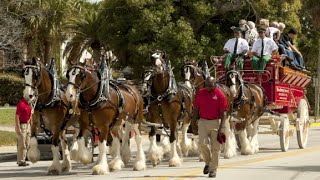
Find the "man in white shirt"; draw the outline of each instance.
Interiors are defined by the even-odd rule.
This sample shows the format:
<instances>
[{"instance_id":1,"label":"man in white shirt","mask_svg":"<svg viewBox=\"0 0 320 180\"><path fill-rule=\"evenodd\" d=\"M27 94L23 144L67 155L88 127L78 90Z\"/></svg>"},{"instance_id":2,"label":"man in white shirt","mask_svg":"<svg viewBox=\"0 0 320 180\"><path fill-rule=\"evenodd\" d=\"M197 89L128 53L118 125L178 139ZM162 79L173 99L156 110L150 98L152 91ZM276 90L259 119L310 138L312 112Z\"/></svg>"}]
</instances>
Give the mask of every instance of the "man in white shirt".
<instances>
[{"instance_id":1,"label":"man in white shirt","mask_svg":"<svg viewBox=\"0 0 320 180\"><path fill-rule=\"evenodd\" d=\"M263 73L267 63L271 57L272 54L276 52L277 52L278 48L277 44L275 43L273 39L266 37L265 33L266 31L267 30L261 27L259 29L258 27L259 38L253 45L253 46L251 51L254 56L252 57L251 62L252 65L254 70L256 70L256 73Z\"/></svg>"},{"instance_id":2,"label":"man in white shirt","mask_svg":"<svg viewBox=\"0 0 320 180\"><path fill-rule=\"evenodd\" d=\"M227 53L225 60L225 69L228 70L230 69L230 64L232 64L237 59L236 66L238 65L238 70L242 71L243 69L243 60L244 62L243 55L244 55L248 52L249 48L248 42L245 39L241 38L241 29L237 27L233 29L235 38L229 39L224 46L223 50Z\"/></svg>"}]
</instances>

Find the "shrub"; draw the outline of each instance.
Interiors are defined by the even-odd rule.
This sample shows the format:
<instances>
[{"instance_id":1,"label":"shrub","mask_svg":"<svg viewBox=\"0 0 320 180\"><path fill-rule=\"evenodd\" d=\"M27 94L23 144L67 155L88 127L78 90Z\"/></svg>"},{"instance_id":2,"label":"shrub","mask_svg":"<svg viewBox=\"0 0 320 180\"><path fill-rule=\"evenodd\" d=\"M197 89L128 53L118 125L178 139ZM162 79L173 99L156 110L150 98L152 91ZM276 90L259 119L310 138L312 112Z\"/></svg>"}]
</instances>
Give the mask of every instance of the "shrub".
<instances>
[{"instance_id":1,"label":"shrub","mask_svg":"<svg viewBox=\"0 0 320 180\"><path fill-rule=\"evenodd\" d=\"M22 94L24 86L24 80L20 77L18 75L12 74L0 74L0 106L2 106L6 104L6 103L12 106L15 106L19 101L22 97Z\"/></svg>"}]
</instances>

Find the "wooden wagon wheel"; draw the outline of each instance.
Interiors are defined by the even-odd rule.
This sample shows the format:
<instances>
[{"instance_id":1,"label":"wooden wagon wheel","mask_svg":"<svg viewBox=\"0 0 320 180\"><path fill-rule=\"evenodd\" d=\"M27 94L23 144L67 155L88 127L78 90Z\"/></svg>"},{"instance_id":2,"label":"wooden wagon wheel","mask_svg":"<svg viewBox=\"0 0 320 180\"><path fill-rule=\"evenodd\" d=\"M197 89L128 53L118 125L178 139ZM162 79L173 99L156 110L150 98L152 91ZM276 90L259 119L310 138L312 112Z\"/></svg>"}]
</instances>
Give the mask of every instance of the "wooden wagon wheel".
<instances>
[{"instance_id":1,"label":"wooden wagon wheel","mask_svg":"<svg viewBox=\"0 0 320 180\"><path fill-rule=\"evenodd\" d=\"M279 128L280 145L282 151L284 152L288 151L290 142L290 138L289 133L290 124L289 120L287 116L286 116L282 118L281 121Z\"/></svg>"},{"instance_id":2,"label":"wooden wagon wheel","mask_svg":"<svg viewBox=\"0 0 320 180\"><path fill-rule=\"evenodd\" d=\"M306 100L307 99L301 99L299 103L298 104L297 115L296 128L297 132L297 136L298 144L301 149L303 149L306 147L308 139L309 125L309 111L308 104Z\"/></svg>"}]
</instances>

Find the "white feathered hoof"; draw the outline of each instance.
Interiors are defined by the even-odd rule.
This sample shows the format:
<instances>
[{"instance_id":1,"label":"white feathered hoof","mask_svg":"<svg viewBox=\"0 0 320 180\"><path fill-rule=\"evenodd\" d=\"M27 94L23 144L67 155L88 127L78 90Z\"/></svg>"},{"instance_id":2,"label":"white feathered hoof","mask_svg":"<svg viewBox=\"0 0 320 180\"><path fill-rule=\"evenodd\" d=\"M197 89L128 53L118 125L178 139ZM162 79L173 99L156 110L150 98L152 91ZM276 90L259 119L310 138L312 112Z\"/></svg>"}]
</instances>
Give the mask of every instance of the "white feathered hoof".
<instances>
[{"instance_id":1,"label":"white feathered hoof","mask_svg":"<svg viewBox=\"0 0 320 180\"><path fill-rule=\"evenodd\" d=\"M127 165L129 162L131 158L131 152L129 148L124 150L121 152L121 157L125 165Z\"/></svg>"},{"instance_id":2,"label":"white feathered hoof","mask_svg":"<svg viewBox=\"0 0 320 180\"><path fill-rule=\"evenodd\" d=\"M75 141L71 147L70 153L70 157L72 161L73 160L77 162L79 161L79 157L78 156L79 152L79 148L78 141Z\"/></svg>"},{"instance_id":3,"label":"white feathered hoof","mask_svg":"<svg viewBox=\"0 0 320 180\"><path fill-rule=\"evenodd\" d=\"M181 149L183 156L187 157L189 154L189 152L192 148L192 141L188 138L187 140L186 138L186 143L181 142L180 147L181 145Z\"/></svg>"},{"instance_id":4,"label":"white feathered hoof","mask_svg":"<svg viewBox=\"0 0 320 180\"><path fill-rule=\"evenodd\" d=\"M159 148L156 149L158 150L152 151L150 152L148 156L150 161L151 161L151 162L153 166L158 166L156 165L160 164L161 160L163 156L163 151Z\"/></svg>"},{"instance_id":5,"label":"white feathered hoof","mask_svg":"<svg viewBox=\"0 0 320 180\"><path fill-rule=\"evenodd\" d=\"M71 169L71 163L66 161L65 160L62 164L62 172L69 172Z\"/></svg>"},{"instance_id":6,"label":"white feathered hoof","mask_svg":"<svg viewBox=\"0 0 320 180\"><path fill-rule=\"evenodd\" d=\"M79 160L82 164L86 165L92 162L92 155L91 151L87 150L89 149L85 147L83 149L79 150L78 155Z\"/></svg>"},{"instance_id":7,"label":"white feathered hoof","mask_svg":"<svg viewBox=\"0 0 320 180\"><path fill-rule=\"evenodd\" d=\"M175 157L173 157L173 158L169 160L169 167L176 167L181 166L182 162L182 160L177 156Z\"/></svg>"},{"instance_id":8,"label":"white feathered hoof","mask_svg":"<svg viewBox=\"0 0 320 180\"><path fill-rule=\"evenodd\" d=\"M117 158L115 159L114 159L110 162L109 167L110 167L110 171L119 171L124 167L124 163L121 159Z\"/></svg>"},{"instance_id":9,"label":"white feathered hoof","mask_svg":"<svg viewBox=\"0 0 320 180\"><path fill-rule=\"evenodd\" d=\"M191 149L189 150L189 154L187 154L191 157L194 157L199 156L200 153L199 152L198 146L196 142L194 141L196 140L193 140L191 145Z\"/></svg>"},{"instance_id":10,"label":"white feathered hoof","mask_svg":"<svg viewBox=\"0 0 320 180\"><path fill-rule=\"evenodd\" d=\"M133 168L134 171L139 171L147 169L146 168L146 164L145 160L138 160L140 161L136 161Z\"/></svg>"},{"instance_id":11,"label":"white feathered hoof","mask_svg":"<svg viewBox=\"0 0 320 180\"><path fill-rule=\"evenodd\" d=\"M92 175L105 175L109 173L109 171L108 166L100 164L96 165L92 168Z\"/></svg>"},{"instance_id":12,"label":"white feathered hoof","mask_svg":"<svg viewBox=\"0 0 320 180\"><path fill-rule=\"evenodd\" d=\"M241 148L241 155L250 155L254 154L254 153L251 147L250 146L246 146L248 147Z\"/></svg>"},{"instance_id":13,"label":"white feathered hoof","mask_svg":"<svg viewBox=\"0 0 320 180\"><path fill-rule=\"evenodd\" d=\"M38 143L36 138L34 137L33 136L30 140L30 145L27 153L27 157L30 162L35 163L39 161L40 159L40 152L38 148Z\"/></svg>"},{"instance_id":14,"label":"white feathered hoof","mask_svg":"<svg viewBox=\"0 0 320 180\"><path fill-rule=\"evenodd\" d=\"M48 175L60 175L62 171L60 163L53 163L48 169Z\"/></svg>"},{"instance_id":15,"label":"white feathered hoof","mask_svg":"<svg viewBox=\"0 0 320 180\"><path fill-rule=\"evenodd\" d=\"M235 155L231 149L229 149L225 151L224 156L225 159L230 159L235 156Z\"/></svg>"}]
</instances>

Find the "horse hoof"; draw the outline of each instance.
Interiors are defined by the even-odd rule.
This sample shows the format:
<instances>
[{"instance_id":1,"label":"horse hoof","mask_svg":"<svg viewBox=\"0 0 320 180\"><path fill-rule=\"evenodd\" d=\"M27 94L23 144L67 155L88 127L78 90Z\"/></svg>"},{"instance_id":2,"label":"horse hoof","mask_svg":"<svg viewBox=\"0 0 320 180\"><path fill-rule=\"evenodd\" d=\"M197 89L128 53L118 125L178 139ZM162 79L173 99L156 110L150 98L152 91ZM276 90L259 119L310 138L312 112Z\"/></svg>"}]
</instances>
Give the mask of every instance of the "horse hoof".
<instances>
[{"instance_id":1,"label":"horse hoof","mask_svg":"<svg viewBox=\"0 0 320 180\"><path fill-rule=\"evenodd\" d=\"M61 171L57 169L49 169L48 171L48 175L60 175L61 173Z\"/></svg>"},{"instance_id":2,"label":"horse hoof","mask_svg":"<svg viewBox=\"0 0 320 180\"><path fill-rule=\"evenodd\" d=\"M62 172L69 172L71 170L71 166L69 165L64 166L62 168Z\"/></svg>"},{"instance_id":3,"label":"horse hoof","mask_svg":"<svg viewBox=\"0 0 320 180\"><path fill-rule=\"evenodd\" d=\"M146 169L146 165L145 161L141 160L139 161L137 161L134 166L133 170L135 171L139 171L144 170Z\"/></svg>"},{"instance_id":4,"label":"horse hoof","mask_svg":"<svg viewBox=\"0 0 320 180\"><path fill-rule=\"evenodd\" d=\"M120 159L115 159L111 161L109 165L110 169L110 171L120 171L124 166L124 164L122 160Z\"/></svg>"},{"instance_id":5,"label":"horse hoof","mask_svg":"<svg viewBox=\"0 0 320 180\"><path fill-rule=\"evenodd\" d=\"M176 167L181 166L182 162L182 160L178 157L176 157L169 160L169 167Z\"/></svg>"},{"instance_id":6,"label":"horse hoof","mask_svg":"<svg viewBox=\"0 0 320 180\"><path fill-rule=\"evenodd\" d=\"M92 170L92 175L104 175L109 173L108 168L108 166L103 166L99 164L97 165L95 165Z\"/></svg>"}]
</instances>

